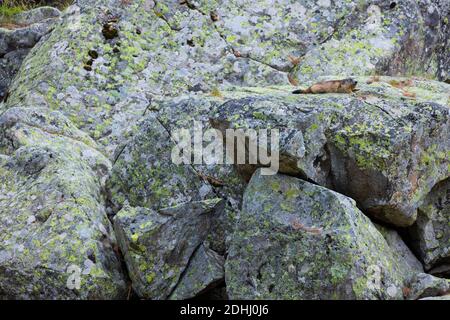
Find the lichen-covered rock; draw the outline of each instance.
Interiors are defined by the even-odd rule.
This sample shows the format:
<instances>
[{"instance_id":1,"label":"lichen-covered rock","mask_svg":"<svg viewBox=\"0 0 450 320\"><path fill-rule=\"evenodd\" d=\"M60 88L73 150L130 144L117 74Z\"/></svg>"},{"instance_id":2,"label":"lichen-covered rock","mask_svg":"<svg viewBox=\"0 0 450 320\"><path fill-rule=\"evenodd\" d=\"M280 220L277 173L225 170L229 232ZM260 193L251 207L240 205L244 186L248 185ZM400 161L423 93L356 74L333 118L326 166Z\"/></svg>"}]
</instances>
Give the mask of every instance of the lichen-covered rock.
<instances>
[{"instance_id":1,"label":"lichen-covered rock","mask_svg":"<svg viewBox=\"0 0 450 320\"><path fill-rule=\"evenodd\" d=\"M317 27L307 29L314 31L318 30L330 35L325 40L318 43L304 54L300 62L291 73L291 78L302 82L318 76L331 75L369 75L373 74L394 75L403 75L407 74L422 75L428 74L440 79L444 79L442 68L448 70L448 66L442 63L448 53L441 46L448 38L446 31L448 21L449 9L447 4L443 5L438 1L425 0L417 1L378 1L349 2L343 1L325 1L328 5L317 13L306 10L306 14L314 17ZM334 19L335 23L330 25L327 33L326 24L322 21L330 21L337 9L340 19Z\"/></svg>"},{"instance_id":2,"label":"lichen-covered rock","mask_svg":"<svg viewBox=\"0 0 450 320\"><path fill-rule=\"evenodd\" d=\"M8 19L7 25L0 16L0 102L4 99L11 81L20 68L22 62L32 47L46 34L51 30L51 27L60 14L58 9L46 7L42 7L18 14Z\"/></svg>"},{"instance_id":3,"label":"lichen-covered rock","mask_svg":"<svg viewBox=\"0 0 450 320\"><path fill-rule=\"evenodd\" d=\"M203 292L211 290L218 284L224 281L224 258L216 253L215 251L209 249L202 244L193 255L186 270L177 286L169 298L172 299L184 299L197 296Z\"/></svg>"},{"instance_id":4,"label":"lichen-covered rock","mask_svg":"<svg viewBox=\"0 0 450 320\"><path fill-rule=\"evenodd\" d=\"M430 300L445 301L450 300L450 295L442 295L444 296L433 297L429 297L421 299L419 300Z\"/></svg>"},{"instance_id":5,"label":"lichen-covered rock","mask_svg":"<svg viewBox=\"0 0 450 320\"><path fill-rule=\"evenodd\" d=\"M44 7L39 7L32 9L28 11L21 12L15 15L9 19L15 24L22 26L26 26L40 22L50 19L54 19L60 17L61 13L58 9L53 7L43 6Z\"/></svg>"},{"instance_id":6,"label":"lichen-covered rock","mask_svg":"<svg viewBox=\"0 0 450 320\"><path fill-rule=\"evenodd\" d=\"M420 262L411 251L400 236L397 231L385 227L378 224L374 224L378 231L382 234L392 251L397 261L400 261L406 264L405 269L413 270L416 272L423 273L424 270L422 265Z\"/></svg>"},{"instance_id":7,"label":"lichen-covered rock","mask_svg":"<svg viewBox=\"0 0 450 320\"><path fill-rule=\"evenodd\" d=\"M139 119L155 96L164 95L175 96L183 92L215 92L220 88L236 85L256 86L293 83L316 79L317 75L332 74L343 76L358 74L413 72L430 75L437 72L437 44L440 44L441 16L445 15L434 4L421 0L422 6L411 0L396 1L393 9L387 2L315 1L280 0L276 1L216 1L132 0L79 0L65 12L64 17L46 41L33 50L11 88L10 105L17 106L21 103L58 109L94 138L112 155L116 147L130 137L135 122Z\"/></svg>"},{"instance_id":8,"label":"lichen-covered rock","mask_svg":"<svg viewBox=\"0 0 450 320\"><path fill-rule=\"evenodd\" d=\"M161 113L148 115L136 128L134 138L118 149L115 158L115 163L108 182L108 188L113 212L117 212L126 201L133 206L140 206L158 209L163 207L177 205L185 202L202 200L210 198L220 197L224 199L226 204L222 213L214 219L211 233L208 237L209 247L223 255L226 250L226 241L232 231L237 213L240 207L241 199L244 188L244 182L235 171L233 166L174 164L172 160L172 152L175 145L172 134L172 130L192 126L192 120L196 119L207 124L207 119L200 115L207 110L192 103L189 108L181 109L174 109L174 115L167 109Z\"/></svg>"},{"instance_id":9,"label":"lichen-covered rock","mask_svg":"<svg viewBox=\"0 0 450 320\"><path fill-rule=\"evenodd\" d=\"M245 193L242 211L238 221L226 262L225 274L228 293L231 299L403 299L403 288L409 284L410 277L416 272L394 254L391 248L369 219L357 207L353 200L330 190L296 178L282 175L263 176L258 169L253 176Z\"/></svg>"},{"instance_id":10,"label":"lichen-covered rock","mask_svg":"<svg viewBox=\"0 0 450 320\"><path fill-rule=\"evenodd\" d=\"M447 267L447 275L450 275L450 180L446 179L435 186L427 196L421 206L419 207L417 219L413 226L410 227L409 232L412 240L411 242L413 246L422 260L427 270L437 267L442 268L445 264Z\"/></svg>"},{"instance_id":11,"label":"lichen-covered rock","mask_svg":"<svg viewBox=\"0 0 450 320\"><path fill-rule=\"evenodd\" d=\"M172 161L172 148L174 144L164 126L161 125L157 118L150 116L140 125L137 135L118 151L108 184L108 189L110 193L110 199L117 212L127 201L132 207L144 207L157 209L179 205L193 201L207 200L216 197L210 184L199 176L189 164L176 165Z\"/></svg>"},{"instance_id":12,"label":"lichen-covered rock","mask_svg":"<svg viewBox=\"0 0 450 320\"><path fill-rule=\"evenodd\" d=\"M13 108L4 112L0 118L0 151L3 155L0 164L0 297L22 299L112 299L124 297L125 285L120 264L113 250L115 239L111 224L106 216L102 192L106 174L112 164L96 149L93 141L77 129L59 113L43 109Z\"/></svg>"},{"instance_id":13,"label":"lichen-covered rock","mask_svg":"<svg viewBox=\"0 0 450 320\"><path fill-rule=\"evenodd\" d=\"M173 164L171 156L174 143L169 133L156 117L150 116L142 122L135 137L126 144L118 154L108 184L111 202L116 210L122 208L115 218L115 227L121 248L124 253L127 265L134 289L140 297L156 299L175 299L190 298L213 286L223 278L223 261L219 258L206 253L211 248L224 252L225 235L221 233L220 222L226 222L230 210L215 192L209 182L198 174L190 164L182 165Z\"/></svg>"},{"instance_id":14,"label":"lichen-covered rock","mask_svg":"<svg viewBox=\"0 0 450 320\"><path fill-rule=\"evenodd\" d=\"M29 51L28 49L20 49L8 53L3 56L0 60L0 102L4 100L7 96L8 88L12 79L19 69L22 62L25 57Z\"/></svg>"},{"instance_id":15,"label":"lichen-covered rock","mask_svg":"<svg viewBox=\"0 0 450 320\"><path fill-rule=\"evenodd\" d=\"M173 298L190 298L217 281L216 269L209 273L205 270L204 278L198 276L198 267L210 264L209 257L205 255L197 255L198 249L202 246L210 230L212 220L219 210L216 209L222 203L220 199L193 201L156 211L146 208L125 206L115 217L115 229L127 266L134 290L141 298L158 299L165 299L174 294Z\"/></svg>"},{"instance_id":16,"label":"lichen-covered rock","mask_svg":"<svg viewBox=\"0 0 450 320\"><path fill-rule=\"evenodd\" d=\"M450 51L448 50L450 43L450 2L443 0L431 0L439 10L432 12L432 16L436 17L437 13L440 17L440 24L439 24L441 36L440 37L440 47L437 52L438 64L437 63L438 69L438 79L445 82L450 83ZM434 21L436 19L430 19L432 25ZM435 27L434 29L436 30L437 25L434 23Z\"/></svg>"},{"instance_id":17,"label":"lichen-covered rock","mask_svg":"<svg viewBox=\"0 0 450 320\"><path fill-rule=\"evenodd\" d=\"M450 292L450 280L435 277L431 275L423 273L420 273L413 276L411 287L408 291L408 299L419 299L427 297L433 297L442 295L446 294Z\"/></svg>"},{"instance_id":18,"label":"lichen-covered rock","mask_svg":"<svg viewBox=\"0 0 450 320\"><path fill-rule=\"evenodd\" d=\"M321 75L347 76L398 73L449 79L448 4L446 0L352 1L279 0L275 1L79 0L49 27L43 19L59 16L57 11L46 8L17 16L18 29L0 31L0 75L0 91L8 89L8 100L0 104L0 297L30 298L121 298L125 283L113 248L115 240L106 214L116 215L115 226L135 290L141 297L178 299L196 296L222 281L221 255L226 255L240 211L244 186L258 166L196 164L175 166L170 157L176 128L192 128L192 121L197 120L206 128L280 128L281 172L301 177L354 198L365 213L398 226L409 226L416 220L416 209L435 197L429 193L438 182L449 178L449 85L419 78L384 78L358 78L360 91L352 95L293 96L290 87L270 87L276 84L312 84ZM364 257L388 269L385 286L376 290L361 273L368 261L352 263L363 269L351 271L360 277L336 286L342 275L341 260L333 261L331 284L336 289L329 297L400 298L406 281L402 271L421 269L394 231L384 230L385 242L371 225L367 235L353 224L359 238L373 237L380 246ZM68 265L82 268L81 290L69 289L65 284ZM359 221L367 221L348 200L327 190L314 187L340 198L342 213ZM339 253L353 251L354 245L341 237ZM32 46L11 87L9 81ZM447 267L441 260L432 263L433 270ZM186 232L186 239L178 238L171 228ZM212 272L199 272L208 265ZM272 275L262 272L262 279Z\"/></svg>"},{"instance_id":19,"label":"lichen-covered rock","mask_svg":"<svg viewBox=\"0 0 450 320\"><path fill-rule=\"evenodd\" d=\"M166 100L159 103L153 102L160 107L155 111L149 110L170 128L192 128L195 118L202 122L206 118L213 127L222 130L226 128L237 129L267 129L276 128L280 130L280 171L310 179L319 184L338 191L355 199L366 212L395 225L408 226L415 221L417 208L434 185L449 176L449 121L448 95L449 85L433 81L417 79L380 77L375 79L358 78L360 91L353 95L332 94L314 95L292 95L288 87L240 88L221 92L221 97L182 96L174 100ZM240 176L250 177L256 166L238 166ZM195 105L203 111L200 117L193 110Z\"/></svg>"}]
</instances>

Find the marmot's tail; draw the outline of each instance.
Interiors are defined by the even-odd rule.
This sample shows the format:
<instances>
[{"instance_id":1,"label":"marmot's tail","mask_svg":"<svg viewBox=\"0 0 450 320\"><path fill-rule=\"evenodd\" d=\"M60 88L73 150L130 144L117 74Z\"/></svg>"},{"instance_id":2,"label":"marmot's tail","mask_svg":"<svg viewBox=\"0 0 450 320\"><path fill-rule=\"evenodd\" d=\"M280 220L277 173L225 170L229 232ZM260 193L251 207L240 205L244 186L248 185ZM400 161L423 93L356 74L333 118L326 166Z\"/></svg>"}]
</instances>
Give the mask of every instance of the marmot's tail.
<instances>
[{"instance_id":1,"label":"marmot's tail","mask_svg":"<svg viewBox=\"0 0 450 320\"><path fill-rule=\"evenodd\" d=\"M306 94L311 93L310 88L309 88L305 90L301 89L296 90L291 93L295 94Z\"/></svg>"}]
</instances>

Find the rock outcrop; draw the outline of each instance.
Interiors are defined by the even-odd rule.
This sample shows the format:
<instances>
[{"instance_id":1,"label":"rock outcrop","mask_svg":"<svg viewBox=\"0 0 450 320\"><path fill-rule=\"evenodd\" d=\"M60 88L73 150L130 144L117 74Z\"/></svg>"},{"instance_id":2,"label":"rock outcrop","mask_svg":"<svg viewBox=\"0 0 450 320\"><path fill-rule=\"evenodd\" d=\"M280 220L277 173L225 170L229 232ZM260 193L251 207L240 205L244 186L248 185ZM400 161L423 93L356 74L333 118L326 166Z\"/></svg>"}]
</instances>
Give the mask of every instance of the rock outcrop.
<instances>
[{"instance_id":1,"label":"rock outcrop","mask_svg":"<svg viewBox=\"0 0 450 320\"><path fill-rule=\"evenodd\" d=\"M296 178L281 175L269 176L260 175L260 168L253 176L245 193L242 211L236 227L226 264L226 280L228 293L231 299L403 299L404 288L415 282L411 277L419 271L410 267L406 260L398 259L396 254L371 222L357 207L353 200L331 191ZM427 275L442 286L439 292L448 290L447 281ZM421 289L419 296L425 293L425 289Z\"/></svg>"},{"instance_id":2,"label":"rock outcrop","mask_svg":"<svg viewBox=\"0 0 450 320\"><path fill-rule=\"evenodd\" d=\"M418 210L418 216L416 221L409 231L412 239L411 243L424 263L427 270L433 270L437 273L450 275L450 181L447 179L438 184L434 187Z\"/></svg>"},{"instance_id":3,"label":"rock outcrop","mask_svg":"<svg viewBox=\"0 0 450 320\"><path fill-rule=\"evenodd\" d=\"M49 33L55 21L60 15L59 10L49 7L41 7L26 12L20 13L10 18L6 21L0 17L0 102L6 97L10 83L13 78L19 69L23 60L28 53L44 35Z\"/></svg>"},{"instance_id":4,"label":"rock outcrop","mask_svg":"<svg viewBox=\"0 0 450 320\"><path fill-rule=\"evenodd\" d=\"M242 298L418 299L444 294L449 291L447 279L449 273L447 188L450 175L450 85L436 80L449 80L448 29L449 5L444 0L357 1L272 1L78 0L61 15L52 9L41 9L15 17L22 28L0 29L0 90L8 89L7 99L0 103L0 298L43 299L125 299L127 280L138 298L177 299L211 296ZM200 157L200 162L173 163L173 151L179 140L179 128L192 135L197 127L222 133L235 128L239 139L246 137L246 130L273 129L279 130L277 175L260 176L267 164L222 164ZM319 80L354 77L360 90L352 94L292 95L293 86L307 86ZM194 147L194 159L201 155Z\"/></svg>"},{"instance_id":5,"label":"rock outcrop","mask_svg":"<svg viewBox=\"0 0 450 320\"><path fill-rule=\"evenodd\" d=\"M58 112L36 108L10 108L0 116L0 208L0 297L22 299L112 299L124 297L125 282L119 261L114 253L115 237L110 223L106 216L102 190L107 172L112 164L96 149L95 144L86 134L80 131Z\"/></svg>"},{"instance_id":6,"label":"rock outcrop","mask_svg":"<svg viewBox=\"0 0 450 320\"><path fill-rule=\"evenodd\" d=\"M11 88L10 105L28 103L60 110L80 128L92 136L112 154L116 146L128 138L132 124L138 120L155 95L177 95L181 92L211 92L230 85L249 86L265 86L277 84L300 83L313 80L319 75L337 75L408 74L434 76L437 72L438 45L446 10L439 12L435 4L422 0L423 7L411 0L396 1L394 9L385 1L355 3L346 1L300 1L286 0L273 2L233 1L214 2L208 1L164 1L142 0L131 1L111 0L79 0L68 9L63 20L45 42L29 56L21 74ZM408 61L409 57L420 57L421 61Z\"/></svg>"},{"instance_id":7,"label":"rock outcrop","mask_svg":"<svg viewBox=\"0 0 450 320\"><path fill-rule=\"evenodd\" d=\"M368 78L359 78L359 92L354 95L312 95L300 96L290 95L289 88L248 88L222 92L223 98L203 97L181 97L174 101L163 101L156 112L158 118L170 128L192 126L194 120L203 121L205 130L212 125L216 128L244 129L278 128L280 132L280 171L305 178L354 198L362 208L373 216L399 226L409 226L416 220L416 210L434 185L449 176L448 139L449 113L447 92L448 85L433 81L387 78L381 78L376 82L365 84ZM238 166L245 179L251 176L256 166ZM404 92L415 94L414 98L406 97Z\"/></svg>"}]
</instances>

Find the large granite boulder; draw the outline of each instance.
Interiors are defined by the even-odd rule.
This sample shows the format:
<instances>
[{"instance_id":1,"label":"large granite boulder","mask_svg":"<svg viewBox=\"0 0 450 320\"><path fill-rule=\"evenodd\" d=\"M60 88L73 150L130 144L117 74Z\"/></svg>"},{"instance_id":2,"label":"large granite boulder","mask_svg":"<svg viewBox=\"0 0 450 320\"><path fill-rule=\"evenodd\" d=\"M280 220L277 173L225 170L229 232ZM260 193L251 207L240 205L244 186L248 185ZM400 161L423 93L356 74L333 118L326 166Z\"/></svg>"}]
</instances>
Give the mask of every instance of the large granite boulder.
<instances>
[{"instance_id":1,"label":"large granite boulder","mask_svg":"<svg viewBox=\"0 0 450 320\"><path fill-rule=\"evenodd\" d=\"M204 246L204 243L211 228L211 222L217 214L217 207L220 203L221 199L213 199L204 201L187 203L179 206L161 209L157 212L147 208L135 208L126 206L115 216L115 228L133 286L133 288L139 297L150 299L184 299L193 297L223 280L223 258ZM206 254L205 250L210 251L210 255Z\"/></svg>"},{"instance_id":2,"label":"large granite boulder","mask_svg":"<svg viewBox=\"0 0 450 320\"><path fill-rule=\"evenodd\" d=\"M225 276L228 295L233 299L403 299L407 288L411 286L419 288L413 276L419 274L420 270L399 256L370 221L357 207L353 200L330 190L293 177L282 175L266 176L258 169L253 176L245 193L242 211L236 227L226 263ZM436 288L438 283L444 290L448 289L448 281L430 276ZM425 288L418 289L417 297L427 293ZM426 281L421 281L424 287Z\"/></svg>"},{"instance_id":3,"label":"large granite boulder","mask_svg":"<svg viewBox=\"0 0 450 320\"><path fill-rule=\"evenodd\" d=\"M108 299L123 298L125 291L125 282L119 261L114 252L115 236L106 215L103 194L104 178L112 164L97 149L93 140L75 127L62 114L45 109L11 108L1 115L0 120L0 298L29 299Z\"/></svg>"},{"instance_id":4,"label":"large granite boulder","mask_svg":"<svg viewBox=\"0 0 450 320\"><path fill-rule=\"evenodd\" d=\"M418 210L418 216L416 222L409 229L412 245L425 265L426 269L433 273L444 274L450 277L450 180L446 179L435 186L427 196Z\"/></svg>"},{"instance_id":5,"label":"large granite boulder","mask_svg":"<svg viewBox=\"0 0 450 320\"><path fill-rule=\"evenodd\" d=\"M317 26L306 28L311 32L317 32L324 39L305 53L300 62L291 72L291 78L300 82L325 75L368 75L372 74L393 75L404 74L423 75L427 74L442 80L447 77L450 69L447 63L448 52L443 47L448 39L448 17L450 13L448 3L440 0L376 1L344 2L346 1L316 1L321 7L312 5L313 10L306 10L306 14ZM338 9L338 19L330 19ZM313 11L320 7L320 14ZM329 21L328 29L323 21Z\"/></svg>"},{"instance_id":6,"label":"large granite boulder","mask_svg":"<svg viewBox=\"0 0 450 320\"><path fill-rule=\"evenodd\" d=\"M427 242L430 220L435 234L447 231L434 223L443 217L438 183L449 178L449 85L421 78L358 77L360 91L351 95L330 94L293 96L292 87L272 85L310 85L321 75L345 76L401 73L448 80L448 5L445 0L352 1L235 1L77 0L50 28L42 27L39 16L20 15L32 25L12 30L0 30L0 65L11 67L13 61L20 61L32 45L12 84L0 81L0 86L8 87L8 99L0 105L0 296L8 298L123 298L125 283L109 218L114 218L114 228L136 293L142 298L175 299L195 297L214 287L223 292L224 260L230 250L229 270L233 270L233 262L247 260L245 246L239 248L239 232L267 231L265 224L256 224L244 230L237 221L246 221L252 203L248 199L240 211L245 185L260 165L173 164L170 154L180 128L192 129L193 120L209 130L276 128L280 130L280 172L296 177L292 184L320 190L318 206L325 208L336 207L343 220L319 220L339 237L328 250L337 259L326 261L333 267L312 274L317 277L332 272L323 285L331 291L311 291L303 285L303 278L291 278L292 266L288 264L286 292L269 284L272 265L284 282L283 260L272 262L282 251L263 257L269 260L255 280L269 285L262 293L247 283L238 288L239 279L248 275L231 273L230 296L310 296L354 298L415 298L442 293L443 282L427 275L410 278L423 270L393 230L377 231L348 198L328 190L332 189L353 198L365 214L400 227L412 226L419 251L427 270L446 267L445 235L434 240L432 252L422 243ZM316 228L302 229L302 222L270 243L275 248L285 245L283 236L316 237ZM274 207L272 220L284 215L292 198ZM322 243L294 243L286 246L328 246L327 237ZM266 186L269 197L260 203L282 196ZM340 233L341 222L355 232L350 234ZM12 72L2 68L0 77L11 79ZM307 220L316 217L300 211L298 216ZM379 272L385 283L376 287ZM69 271L80 270L79 281ZM354 250L361 252L361 259L355 261ZM310 185L297 179L305 179L323 187ZM267 236L278 236L276 228ZM304 198L312 202L316 194ZM316 267L322 262L319 252ZM362 240L355 246L351 240Z\"/></svg>"},{"instance_id":7,"label":"large granite boulder","mask_svg":"<svg viewBox=\"0 0 450 320\"><path fill-rule=\"evenodd\" d=\"M115 217L115 228L121 249L124 254L128 270L135 291L139 297L155 299L180 299L193 297L223 281L223 269L224 259L210 248L217 248L217 243L221 243L222 252L225 240L216 221L226 220L228 214L223 201L214 191L213 186L193 169L190 164L180 165L174 164L171 159L173 142L169 133L156 117L149 117L141 124L139 134L124 146L117 155L108 184L113 211L120 210Z\"/></svg>"},{"instance_id":8,"label":"large granite boulder","mask_svg":"<svg viewBox=\"0 0 450 320\"><path fill-rule=\"evenodd\" d=\"M438 8L438 4L425 0L420 1L402 0L393 2L379 1L298 1L294 0L272 1L164 1L142 0L129 1L115 0L79 0L66 11L62 20L45 42L38 46L27 59L21 72L11 88L10 106L22 103L44 106L59 110L99 142L111 156L117 145L129 138L132 125L139 119L154 96L161 95L175 96L184 92L214 92L229 85L263 86L303 82L324 74L337 76L403 73L432 76L437 73L439 52L447 53L440 47L445 10Z\"/></svg>"},{"instance_id":9,"label":"large granite boulder","mask_svg":"<svg viewBox=\"0 0 450 320\"><path fill-rule=\"evenodd\" d=\"M51 31L52 26L57 18L60 16L60 10L49 7L41 7L17 14L11 17L0 17L0 102L6 97L10 83L13 78L18 71L24 58L42 37Z\"/></svg>"},{"instance_id":10,"label":"large granite boulder","mask_svg":"<svg viewBox=\"0 0 450 320\"><path fill-rule=\"evenodd\" d=\"M169 131L182 128L192 128L194 119L204 124L204 130L212 127L222 131L228 129L266 129L277 128L280 132L279 150L280 158L279 171L305 178L354 198L367 213L385 221L400 226L409 226L416 220L416 210L435 184L449 176L449 131L448 84L418 79L380 77L374 80L370 78L358 78L360 91L352 95L333 94L317 95L292 95L288 87L242 88L221 92L221 97L191 95L153 103L147 112L155 115L165 124ZM257 166L237 165L238 174L245 180L251 176ZM223 184L239 186L235 179L225 179ZM227 190L229 194L242 189L237 187Z\"/></svg>"}]
</instances>

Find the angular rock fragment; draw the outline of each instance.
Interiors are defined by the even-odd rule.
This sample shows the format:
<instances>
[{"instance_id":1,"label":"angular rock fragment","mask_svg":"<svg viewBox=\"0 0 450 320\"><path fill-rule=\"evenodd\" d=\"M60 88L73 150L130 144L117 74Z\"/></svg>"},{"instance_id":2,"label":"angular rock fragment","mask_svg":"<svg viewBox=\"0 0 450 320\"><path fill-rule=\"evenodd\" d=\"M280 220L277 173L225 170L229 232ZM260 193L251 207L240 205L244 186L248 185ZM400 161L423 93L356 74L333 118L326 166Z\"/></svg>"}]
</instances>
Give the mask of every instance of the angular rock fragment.
<instances>
[{"instance_id":1,"label":"angular rock fragment","mask_svg":"<svg viewBox=\"0 0 450 320\"><path fill-rule=\"evenodd\" d=\"M423 273L419 273L413 277L411 287L408 294L408 298L413 299L419 299L427 297L432 297L439 296L450 293L450 280L435 277L431 275Z\"/></svg>"},{"instance_id":2,"label":"angular rock fragment","mask_svg":"<svg viewBox=\"0 0 450 320\"><path fill-rule=\"evenodd\" d=\"M122 298L125 293L125 283L120 264L114 252L115 237L105 211L105 205L102 193L106 173L111 165L107 159L95 149L95 144L89 145L89 138L73 126L61 114L43 109L26 109L14 108L6 111L0 118L0 153L5 154L1 157L0 168L0 297L12 299L115 299Z\"/></svg>"},{"instance_id":3,"label":"angular rock fragment","mask_svg":"<svg viewBox=\"0 0 450 320\"><path fill-rule=\"evenodd\" d=\"M0 101L6 98L9 86L13 78L18 71L24 58L40 39L50 31L56 20L60 15L60 10L48 7L42 7L17 14L6 21L0 16Z\"/></svg>"},{"instance_id":4,"label":"angular rock fragment","mask_svg":"<svg viewBox=\"0 0 450 320\"><path fill-rule=\"evenodd\" d=\"M158 1L142 0L125 3L120 0L78 1L65 12L62 21L44 43L36 48L26 60L23 70L11 88L10 104L16 105L22 102L36 106L49 106L62 112L97 140L112 156L116 147L130 137L133 127L155 96L177 96L181 93L196 92L220 94L220 90L231 85L259 86L296 84L314 80L320 75L331 74L338 76L384 74L411 74L433 76L437 73L437 61L441 47L441 34L445 13L439 10L439 4L418 5L408 0L397 1L396 8L391 9L388 4L363 2L331 1L329 6L324 7L316 2L287 0L272 2L244 1L238 4L233 1ZM120 30L119 34L113 33L114 39L105 41L102 30L107 21L113 21L115 30ZM99 56L90 66L89 50L96 50ZM409 61L420 57L421 61ZM436 11L440 14L436 21Z\"/></svg>"},{"instance_id":5,"label":"angular rock fragment","mask_svg":"<svg viewBox=\"0 0 450 320\"><path fill-rule=\"evenodd\" d=\"M173 298L190 298L217 281L215 273L204 274L207 278L195 283L191 282L200 280L190 278L198 274L197 267L210 264L208 255L197 255L204 241L210 230L211 222L215 215L216 208L220 203L220 199L215 199L196 202L191 202L173 207L161 209L158 212L147 208L134 208L126 206L115 216L115 229L127 266L134 290L140 297L150 299L165 299L174 294Z\"/></svg>"},{"instance_id":6,"label":"angular rock fragment","mask_svg":"<svg viewBox=\"0 0 450 320\"><path fill-rule=\"evenodd\" d=\"M409 286L412 276L418 272L410 267L395 254L389 245L367 217L362 214L351 199L329 190L292 177L282 175L262 176L259 169L255 173L245 193L243 207L233 238L226 263L225 275L228 293L231 299L403 299L403 288Z\"/></svg>"},{"instance_id":7,"label":"angular rock fragment","mask_svg":"<svg viewBox=\"0 0 450 320\"><path fill-rule=\"evenodd\" d=\"M224 258L203 245L201 245L194 254L177 286L169 298L172 299L184 299L194 297L212 289L224 280Z\"/></svg>"},{"instance_id":8,"label":"angular rock fragment","mask_svg":"<svg viewBox=\"0 0 450 320\"><path fill-rule=\"evenodd\" d=\"M291 96L281 89L240 89L224 94L226 102L221 101L211 107L210 118L214 120L216 128L252 130L277 128L280 133L279 152L280 160L279 171L305 178L354 198L367 213L385 221L400 226L409 226L416 220L416 209L434 185L449 176L449 134L450 114L445 94L449 87L442 83L408 79L383 78L370 84L365 84L366 79L361 78L360 92L353 96L338 94ZM404 80L409 91L418 93L415 99L405 99L399 86ZM237 166L246 171L247 176L251 175L255 167ZM188 100L184 103L204 104L204 98L193 102Z\"/></svg>"},{"instance_id":9,"label":"angular rock fragment","mask_svg":"<svg viewBox=\"0 0 450 320\"><path fill-rule=\"evenodd\" d=\"M450 191L450 180L447 179L438 183L427 196L418 210L418 216L416 222L408 229L411 237L411 243L424 263L427 270L435 268L437 272L442 274L438 270L448 269L446 273L450 276Z\"/></svg>"}]
</instances>

